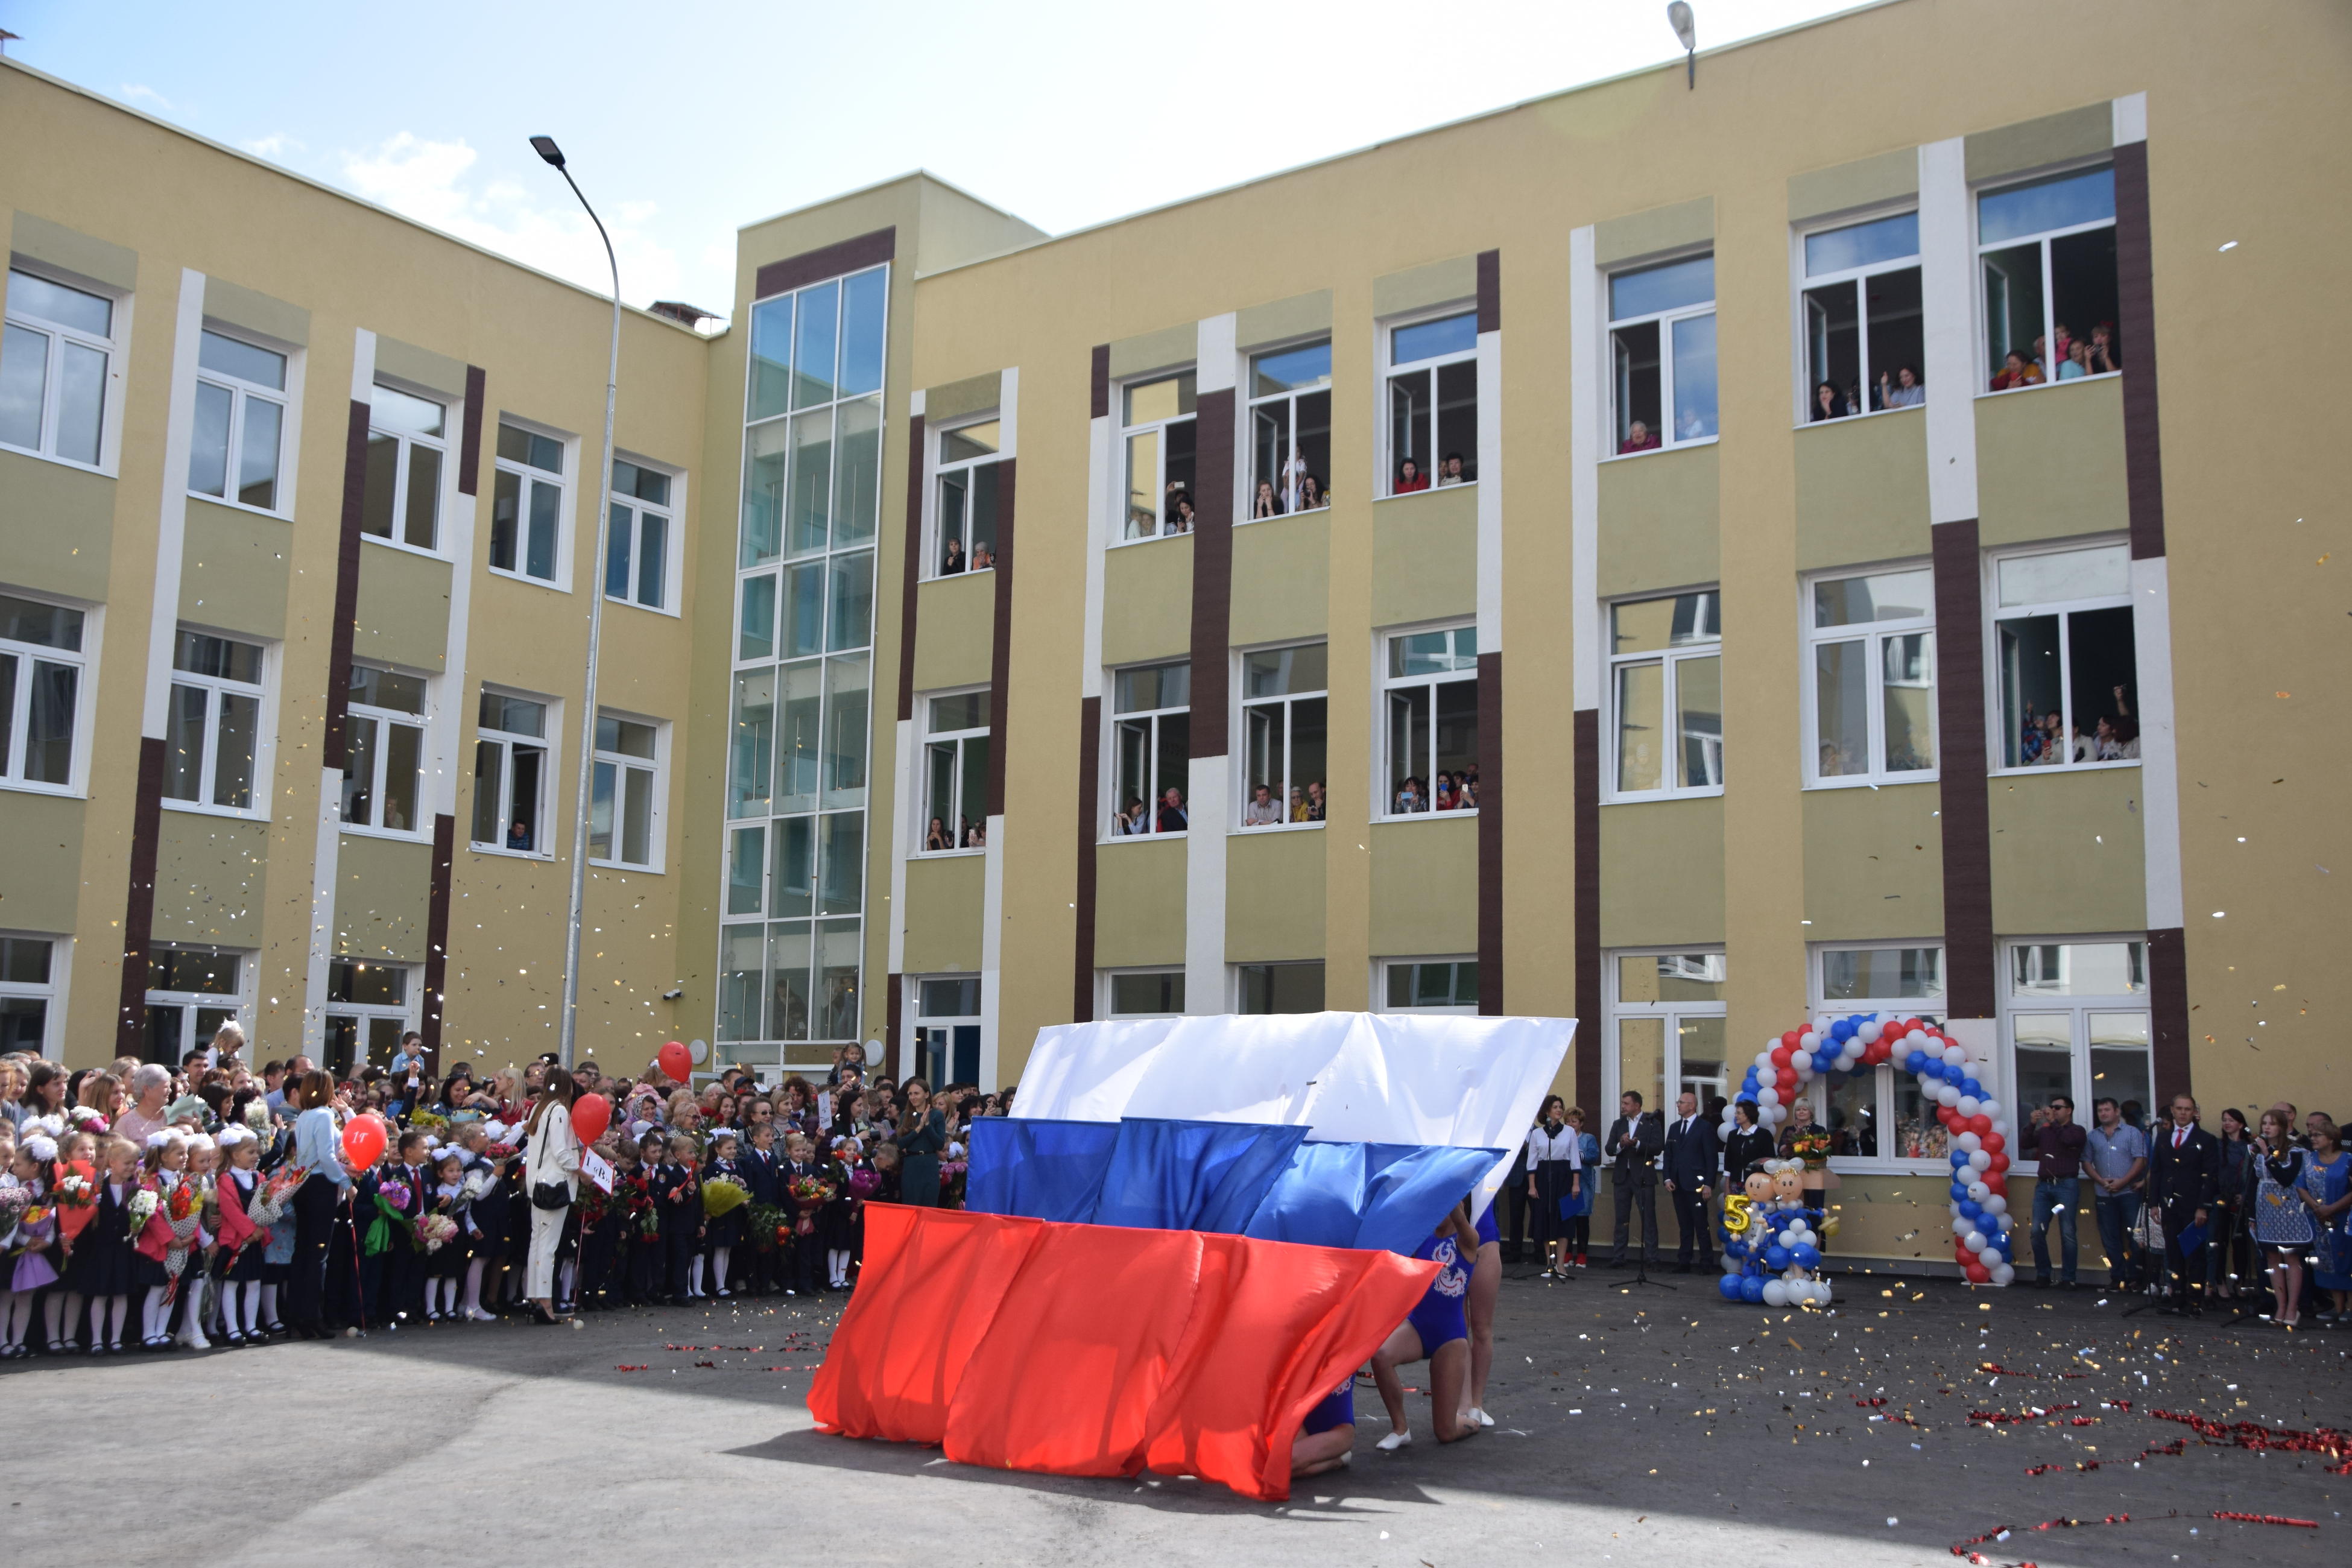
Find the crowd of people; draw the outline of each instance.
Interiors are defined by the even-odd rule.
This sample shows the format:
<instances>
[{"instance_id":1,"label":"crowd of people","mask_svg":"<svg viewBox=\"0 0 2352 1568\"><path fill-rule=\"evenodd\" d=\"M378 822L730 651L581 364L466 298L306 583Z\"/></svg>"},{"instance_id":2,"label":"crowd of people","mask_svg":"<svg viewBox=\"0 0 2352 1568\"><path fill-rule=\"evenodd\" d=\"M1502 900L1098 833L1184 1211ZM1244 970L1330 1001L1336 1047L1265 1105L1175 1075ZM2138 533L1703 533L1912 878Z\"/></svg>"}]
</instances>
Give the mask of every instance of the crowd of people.
<instances>
[{"instance_id":1,"label":"crowd of people","mask_svg":"<svg viewBox=\"0 0 2352 1568\"><path fill-rule=\"evenodd\" d=\"M1989 390L1997 392L2120 371L2120 356L2112 322L2096 324L2088 339L2074 337L2063 321L2055 325L2055 353L2051 353L2052 340L2037 334L2030 348L2011 348L1991 378Z\"/></svg>"},{"instance_id":2,"label":"crowd of people","mask_svg":"<svg viewBox=\"0 0 2352 1568\"><path fill-rule=\"evenodd\" d=\"M1400 815L1475 808L1477 805L1479 783L1477 766L1474 762L1458 771L1439 771L1435 775L1435 784L1419 775L1409 775L1399 781L1391 809Z\"/></svg>"},{"instance_id":3,"label":"crowd of people","mask_svg":"<svg viewBox=\"0 0 2352 1568\"><path fill-rule=\"evenodd\" d=\"M453 1325L510 1315L551 1324L579 1310L851 1289L861 1259L865 1207L877 1201L961 1207L971 1120L1006 1112L1012 1096L874 1073L853 1044L818 1082L794 1074L768 1089L737 1067L694 1089L651 1067L640 1077L608 1079L592 1060L567 1070L551 1056L478 1079L463 1068L436 1079L413 1033L390 1063L339 1079L301 1057L249 1068L233 1024L176 1069L131 1058L77 1071L17 1053L0 1062L0 1359L251 1345L362 1330ZM608 1124L583 1145L571 1110L589 1091L608 1097ZM344 1133L369 1112L386 1133L372 1154Z\"/></svg>"},{"instance_id":4,"label":"crowd of people","mask_svg":"<svg viewBox=\"0 0 2352 1568\"><path fill-rule=\"evenodd\" d=\"M2063 715L2056 706L2039 713L2030 701L2024 705L2018 742L2018 765L2049 765L2139 759L2141 753L2139 731L2124 686L2112 687L2116 712L2098 715L2090 724L2078 724L2072 742L2068 741Z\"/></svg>"}]
</instances>

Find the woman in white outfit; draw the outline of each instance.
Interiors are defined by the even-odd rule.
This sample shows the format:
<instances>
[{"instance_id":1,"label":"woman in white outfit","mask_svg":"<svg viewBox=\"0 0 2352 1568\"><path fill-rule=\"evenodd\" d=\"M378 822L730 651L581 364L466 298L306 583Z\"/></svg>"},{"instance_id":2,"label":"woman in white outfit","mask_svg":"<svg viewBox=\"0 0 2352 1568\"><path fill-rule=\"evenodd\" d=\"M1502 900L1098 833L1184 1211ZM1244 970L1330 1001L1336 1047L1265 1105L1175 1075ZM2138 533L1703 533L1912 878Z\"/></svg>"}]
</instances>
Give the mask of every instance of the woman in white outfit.
<instances>
[{"instance_id":1,"label":"woman in white outfit","mask_svg":"<svg viewBox=\"0 0 2352 1568\"><path fill-rule=\"evenodd\" d=\"M524 1190L530 1202L530 1230L526 1275L526 1293L535 1308L534 1321L544 1326L560 1322L551 1304L557 1250L572 1201L576 1200L582 1149L572 1128L570 1110L577 1091L569 1071L552 1064L546 1068L541 1091L527 1118L524 1170ZM540 1204L543 1187L561 1186L565 1202L551 1209Z\"/></svg>"}]
</instances>

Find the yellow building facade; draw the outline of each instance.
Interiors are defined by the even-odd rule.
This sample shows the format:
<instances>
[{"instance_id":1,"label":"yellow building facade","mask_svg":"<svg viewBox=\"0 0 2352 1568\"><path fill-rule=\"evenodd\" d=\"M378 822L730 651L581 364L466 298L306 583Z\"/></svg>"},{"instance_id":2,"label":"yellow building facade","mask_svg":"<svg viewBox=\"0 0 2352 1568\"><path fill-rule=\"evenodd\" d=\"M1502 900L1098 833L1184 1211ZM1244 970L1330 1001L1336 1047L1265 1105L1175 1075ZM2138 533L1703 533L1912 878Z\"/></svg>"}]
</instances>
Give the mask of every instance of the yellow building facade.
<instances>
[{"instance_id":1,"label":"yellow building facade","mask_svg":"<svg viewBox=\"0 0 2352 1568\"><path fill-rule=\"evenodd\" d=\"M2325 426L2345 247L2344 31L2325 9L1895 2L1679 63L1554 96L1057 238L922 174L745 227L725 331L633 312L625 322L581 1041L625 1070L669 1037L773 1075L866 1040L902 1073L1013 1083L1038 1027L1083 1017L1405 1007L1576 1016L1562 1091L1603 1121L1621 1094L1728 1093L1763 1040L1819 1015L1932 1016L1993 1063L2001 1098L2326 1103L2340 980L2337 604L2344 454ZM356 1060L416 1026L447 1062L518 1060L553 1043L593 537L603 300L10 64L0 68L0 131L52 154L11 167L7 363L0 370L0 658L10 674L0 912L9 1037L78 1064L168 1048L234 1013L263 1047ZM1825 1086L1818 1110L1839 1135L1847 1249L1898 1260L1943 1253L1940 1133L1892 1068Z\"/></svg>"}]
</instances>

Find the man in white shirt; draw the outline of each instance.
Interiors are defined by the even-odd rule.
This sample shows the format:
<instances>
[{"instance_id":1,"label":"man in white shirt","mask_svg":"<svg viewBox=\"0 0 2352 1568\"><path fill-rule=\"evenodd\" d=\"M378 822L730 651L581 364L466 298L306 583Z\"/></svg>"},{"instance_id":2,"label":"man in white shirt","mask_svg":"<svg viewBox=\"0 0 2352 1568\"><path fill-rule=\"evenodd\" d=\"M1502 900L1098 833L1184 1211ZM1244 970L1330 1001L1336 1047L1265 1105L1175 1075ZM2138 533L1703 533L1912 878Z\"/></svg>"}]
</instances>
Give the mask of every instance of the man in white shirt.
<instances>
[{"instance_id":1,"label":"man in white shirt","mask_svg":"<svg viewBox=\"0 0 2352 1568\"><path fill-rule=\"evenodd\" d=\"M1281 805L1272 798L1270 787L1263 783L1255 786L1252 797L1244 810L1244 826L1279 825L1283 820Z\"/></svg>"}]
</instances>

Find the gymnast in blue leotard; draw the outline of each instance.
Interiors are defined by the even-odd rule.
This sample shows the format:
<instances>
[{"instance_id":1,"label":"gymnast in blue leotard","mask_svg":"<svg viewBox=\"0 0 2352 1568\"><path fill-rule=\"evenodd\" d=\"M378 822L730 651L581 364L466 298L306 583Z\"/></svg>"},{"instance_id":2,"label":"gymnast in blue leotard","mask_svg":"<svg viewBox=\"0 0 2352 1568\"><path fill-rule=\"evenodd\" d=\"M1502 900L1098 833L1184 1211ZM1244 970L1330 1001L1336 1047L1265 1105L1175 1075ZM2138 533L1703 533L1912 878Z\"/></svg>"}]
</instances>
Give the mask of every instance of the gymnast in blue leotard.
<instances>
[{"instance_id":1,"label":"gymnast in blue leotard","mask_svg":"<svg viewBox=\"0 0 2352 1568\"><path fill-rule=\"evenodd\" d=\"M1433 1427L1439 1442L1452 1442L1479 1429L1465 1409L1469 1361L1469 1330L1464 1308L1479 1239L1464 1205L1456 1205L1414 1251L1414 1257L1438 1263L1441 1268L1423 1299L1373 1357L1375 1381L1391 1423L1391 1431L1376 1445L1384 1451L1393 1451L1412 1442L1399 1367L1426 1358L1429 1362Z\"/></svg>"},{"instance_id":2,"label":"gymnast in blue leotard","mask_svg":"<svg viewBox=\"0 0 2352 1568\"><path fill-rule=\"evenodd\" d=\"M1332 1394L1318 1404L1305 1417L1292 1449L1292 1477L1296 1479L1323 1472L1349 1464L1354 1437L1353 1373L1349 1374Z\"/></svg>"},{"instance_id":3,"label":"gymnast in blue leotard","mask_svg":"<svg viewBox=\"0 0 2352 1568\"><path fill-rule=\"evenodd\" d=\"M1482 1408L1493 1355L1493 1322L1502 1274L1498 1229L1491 1200L1477 1213L1476 1226L1479 1243L1470 1274L1465 1307L1470 1340L1467 1416L1478 1426L1491 1426L1495 1422Z\"/></svg>"}]
</instances>

